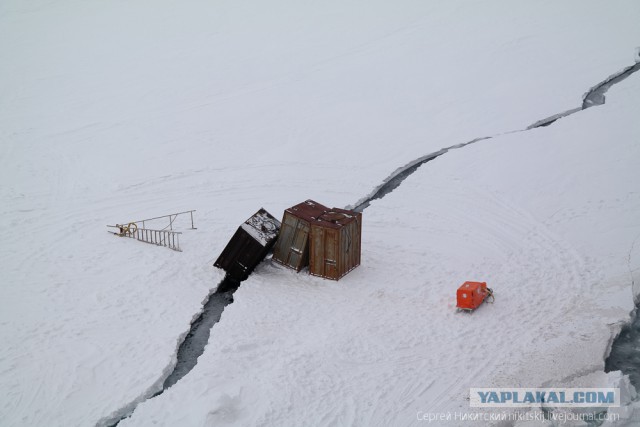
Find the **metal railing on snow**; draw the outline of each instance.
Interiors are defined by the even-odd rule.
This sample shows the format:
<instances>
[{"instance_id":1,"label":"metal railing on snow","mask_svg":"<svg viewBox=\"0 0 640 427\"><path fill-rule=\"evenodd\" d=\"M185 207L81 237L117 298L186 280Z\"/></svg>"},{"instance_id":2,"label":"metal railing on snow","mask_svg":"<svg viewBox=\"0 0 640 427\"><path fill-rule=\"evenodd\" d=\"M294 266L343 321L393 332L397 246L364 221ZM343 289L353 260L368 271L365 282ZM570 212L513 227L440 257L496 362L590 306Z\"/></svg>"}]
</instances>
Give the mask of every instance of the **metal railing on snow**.
<instances>
[{"instance_id":1,"label":"metal railing on snow","mask_svg":"<svg viewBox=\"0 0 640 427\"><path fill-rule=\"evenodd\" d=\"M110 231L112 234L123 237L134 238L139 241L169 248L173 250L181 252L179 240L180 232L173 231L173 224L178 215L190 213L191 225L191 229L197 229L194 227L193 214L194 210L181 212L142 220L128 222L127 225L120 224L112 225L106 227L115 228L119 231ZM163 229L149 229L145 228L146 222L162 219L169 218L169 224ZM143 225L140 228L139 224Z\"/></svg>"},{"instance_id":2,"label":"metal railing on snow","mask_svg":"<svg viewBox=\"0 0 640 427\"><path fill-rule=\"evenodd\" d=\"M116 228L120 231L112 233L122 237L126 237L133 238L139 241L166 247L173 250L181 252L179 237L182 233L173 231L163 230L144 229L135 227L135 223L131 223L126 226L107 226L112 228Z\"/></svg>"},{"instance_id":3,"label":"metal railing on snow","mask_svg":"<svg viewBox=\"0 0 640 427\"><path fill-rule=\"evenodd\" d=\"M177 251L181 252L179 239L181 232L177 232L164 230L140 229L140 228L132 232L130 237L134 238L140 241L160 246L164 246Z\"/></svg>"},{"instance_id":4,"label":"metal railing on snow","mask_svg":"<svg viewBox=\"0 0 640 427\"><path fill-rule=\"evenodd\" d=\"M173 223L178 215L185 214L190 214L191 224L191 229L196 229L194 226L193 213L197 210L189 210L191 211L186 211L162 216L135 221L130 221L127 223L134 223L139 226L141 223L143 230L145 227L145 223L151 221L165 218L169 218L169 223L165 229L168 227L173 231Z\"/></svg>"}]
</instances>

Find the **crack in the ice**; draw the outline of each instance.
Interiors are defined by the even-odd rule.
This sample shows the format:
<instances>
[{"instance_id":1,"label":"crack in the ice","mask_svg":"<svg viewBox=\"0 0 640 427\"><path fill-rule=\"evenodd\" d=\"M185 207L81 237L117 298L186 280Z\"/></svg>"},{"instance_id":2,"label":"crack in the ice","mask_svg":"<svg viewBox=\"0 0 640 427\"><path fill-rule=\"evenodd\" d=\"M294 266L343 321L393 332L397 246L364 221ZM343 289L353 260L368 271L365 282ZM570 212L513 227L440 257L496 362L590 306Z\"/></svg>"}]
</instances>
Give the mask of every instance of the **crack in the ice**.
<instances>
[{"instance_id":1,"label":"crack in the ice","mask_svg":"<svg viewBox=\"0 0 640 427\"><path fill-rule=\"evenodd\" d=\"M638 390L640 386L640 348L638 344L640 341L640 317L637 315L640 310L640 303L637 299L635 287L635 282L631 265L631 258L636 244L640 237L639 233L632 242L627 259L627 264L630 276L632 287L632 291L635 302L634 309L630 314L629 322L623 322L622 326L612 333L612 338L609 343L608 354L605 360L605 372L617 371L618 370L629 377L631 384Z\"/></svg>"},{"instance_id":2,"label":"crack in the ice","mask_svg":"<svg viewBox=\"0 0 640 427\"><path fill-rule=\"evenodd\" d=\"M123 420L130 417L134 412L138 405L161 394L185 376L196 366L198 358L202 355L209 339L212 328L219 320L225 307L233 301L233 294L240 284L227 276L218 286L215 292L208 295L199 312L193 316L189 330L179 337L175 356L170 365L163 371L163 375L148 389L138 398L98 422L95 427L115 427Z\"/></svg>"},{"instance_id":3,"label":"crack in the ice","mask_svg":"<svg viewBox=\"0 0 640 427\"><path fill-rule=\"evenodd\" d=\"M96 427L116 427L120 421L131 416L139 404L159 395L176 383L187 374L196 366L198 357L202 354L209 338L212 327L217 323L225 306L234 301L231 295L237 288L238 283L226 283L226 277L218 287L217 291L209 296L201 311L195 316L188 332L179 339L180 343L176 352L176 363L171 368L171 372L165 376L166 371L141 397L97 422ZM524 132L535 128L548 126L560 119L596 105L601 105L605 103L605 94L611 86L623 80L640 69L640 62L609 77L589 90L583 97L583 106L550 116L536 122L524 129L511 131L490 136L476 138L467 142L454 145L426 155L419 158L396 170L388 177L367 196L361 199L349 208L361 212L368 207L373 200L381 199L399 187L405 179L411 175L422 165L454 149L458 149L477 142L512 133ZM215 295L223 295L229 293L225 304ZM210 305L218 304L217 310L206 306ZM162 389L158 391L159 384L162 384Z\"/></svg>"},{"instance_id":4,"label":"crack in the ice","mask_svg":"<svg viewBox=\"0 0 640 427\"><path fill-rule=\"evenodd\" d=\"M537 121L523 129L511 131L494 135L477 138L464 143L454 145L423 156L397 169L391 174L367 196L361 199L354 204L348 207L357 211L361 212L368 207L373 200L381 199L398 188L405 179L412 174L422 165L454 149L458 149L477 142L490 139L507 134L514 133L525 132L534 129L551 125L560 119L592 107L604 104L606 100L605 93L614 85L625 79L635 72L640 70L640 61L608 77L604 80L591 88L583 95L582 106L559 113Z\"/></svg>"},{"instance_id":5,"label":"crack in the ice","mask_svg":"<svg viewBox=\"0 0 640 427\"><path fill-rule=\"evenodd\" d=\"M637 390L640 386L640 352L637 343L640 342L640 318L637 314L640 308L640 304L635 306L631 314L630 321L620 328L616 328L618 331L612 331L612 338L609 343L609 354L605 361L605 372L619 371L628 376L631 383ZM614 333L618 332L617 337Z\"/></svg>"},{"instance_id":6,"label":"crack in the ice","mask_svg":"<svg viewBox=\"0 0 640 427\"><path fill-rule=\"evenodd\" d=\"M401 185L403 181L417 170L422 165L446 153L450 150L461 148L479 141L490 139L506 134L506 133L477 138L468 142L451 146L421 157L396 170L368 195L354 204L351 208L361 212L368 207L373 200L380 199L392 192ZM640 69L640 61L633 65L625 68L621 71L609 77L587 91L583 97L583 101L581 106L537 121L524 129L507 132L512 133L525 132L537 128L549 126L560 119L579 112L594 106L603 105L606 100L605 93L614 85L625 79ZM637 387L640 382L640 370L634 367L640 365L640 352L630 353L625 359L631 359L631 363L627 363L625 373L630 375L632 384ZM620 353L625 354L625 344L640 341L640 318L636 317L632 324L626 328L630 329L637 323L638 337L629 332L625 335L626 339L616 347L621 348ZM615 358L608 357L605 361L605 372L609 372ZM612 353L618 340L611 336L608 348ZM541 408L546 417L551 420L551 409L542 406ZM584 372L567 377L568 380L594 370L590 367ZM628 261L631 274L630 260L631 252ZM633 288L633 274L632 276L632 290ZM622 332L618 338L623 336Z\"/></svg>"},{"instance_id":7,"label":"crack in the ice","mask_svg":"<svg viewBox=\"0 0 640 427\"><path fill-rule=\"evenodd\" d=\"M604 104L606 100L605 97L606 92L614 85L622 81L640 69L640 62L635 63L612 75L599 84L590 89L583 98L582 110L595 106Z\"/></svg>"}]
</instances>

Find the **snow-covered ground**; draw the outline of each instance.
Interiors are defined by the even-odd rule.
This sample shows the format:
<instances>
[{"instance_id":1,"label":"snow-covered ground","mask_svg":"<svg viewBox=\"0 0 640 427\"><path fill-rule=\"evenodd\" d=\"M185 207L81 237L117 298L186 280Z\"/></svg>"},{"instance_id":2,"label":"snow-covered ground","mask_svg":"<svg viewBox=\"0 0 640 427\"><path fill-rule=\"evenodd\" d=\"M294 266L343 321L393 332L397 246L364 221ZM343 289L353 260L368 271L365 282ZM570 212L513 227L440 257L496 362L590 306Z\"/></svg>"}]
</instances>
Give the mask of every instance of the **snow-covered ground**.
<instances>
[{"instance_id":1,"label":"snow-covered ground","mask_svg":"<svg viewBox=\"0 0 640 427\"><path fill-rule=\"evenodd\" d=\"M628 260L632 243L640 234L640 184L636 162L640 155L637 99L640 95L640 81L635 78L612 90L607 105L560 121L555 126L504 137L449 153L421 168L397 190L365 211L363 266L337 283L297 274L268 262L242 286L213 332L210 344L193 372L165 394L140 406L130 421L121 425L181 425L412 425L418 412L465 411L469 386L531 387L572 385L581 377L590 375L588 386L608 386L607 378L591 375L604 371L604 358L612 335L633 308ZM455 313L454 289L463 279L486 279L495 289L497 301L470 316ZM637 283L640 278L640 248L630 255Z\"/></svg>"},{"instance_id":2,"label":"snow-covered ground","mask_svg":"<svg viewBox=\"0 0 640 427\"><path fill-rule=\"evenodd\" d=\"M0 204L2 212L0 258L0 418L2 426L91 426L108 421L158 389L173 365L177 345L222 274L210 266L238 225L262 206L278 217L283 209L309 197L336 207L352 204L373 190L390 172L418 157L475 138L521 129L541 118L579 106L584 91L632 62L640 41L639 2L543 1L515 5L511 2L363 2L148 1L93 3L68 1L6 1L0 4ZM608 92L607 104L561 120L550 127L507 135L452 151L422 167L393 193L374 203L364 212L363 265L336 284L266 264L244 283L212 332L210 343L195 369L167 392L142 404L123 425L412 425L418 411L465 409L469 386L562 386L589 374L608 384L619 376L598 377L610 340L633 308L630 274L640 265L640 244L630 253L633 240L640 234L639 109L640 85L636 74ZM182 254L109 235L104 225L196 208L196 231L180 222ZM469 279L487 280L496 291L497 302L468 317L454 314L455 287Z\"/></svg>"}]
</instances>

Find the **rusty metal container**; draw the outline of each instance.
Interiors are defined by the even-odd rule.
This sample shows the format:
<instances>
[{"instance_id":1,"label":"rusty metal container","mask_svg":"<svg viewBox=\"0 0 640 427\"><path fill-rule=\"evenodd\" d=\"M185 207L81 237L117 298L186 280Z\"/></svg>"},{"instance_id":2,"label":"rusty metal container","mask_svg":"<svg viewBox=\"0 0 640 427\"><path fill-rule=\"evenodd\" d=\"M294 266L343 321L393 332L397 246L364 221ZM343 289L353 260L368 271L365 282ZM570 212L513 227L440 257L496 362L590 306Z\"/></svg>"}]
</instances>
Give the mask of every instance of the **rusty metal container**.
<instances>
[{"instance_id":1,"label":"rusty metal container","mask_svg":"<svg viewBox=\"0 0 640 427\"><path fill-rule=\"evenodd\" d=\"M286 210L284 214L279 237L275 245L273 259L278 262L299 272L308 265L310 274L334 280L338 280L359 265L361 260L361 246L362 214L358 212L335 208L331 209L312 200L308 200Z\"/></svg>"},{"instance_id":2,"label":"rusty metal container","mask_svg":"<svg viewBox=\"0 0 640 427\"><path fill-rule=\"evenodd\" d=\"M310 259L309 268L310 274L333 280L338 280L359 265L361 260L361 238L362 214L358 212L334 208L319 216L311 225L310 248Z\"/></svg>"},{"instance_id":3,"label":"rusty metal container","mask_svg":"<svg viewBox=\"0 0 640 427\"><path fill-rule=\"evenodd\" d=\"M325 206L320 204L312 200L308 200L284 211L280 233L277 241L275 245L273 259L279 263L289 267L298 271L309 265L309 236L311 228L311 223L315 222L318 217L330 209Z\"/></svg>"},{"instance_id":4,"label":"rusty metal container","mask_svg":"<svg viewBox=\"0 0 640 427\"><path fill-rule=\"evenodd\" d=\"M266 257L275 243L280 229L280 222L265 210L261 208L238 228L214 264L214 266L225 270L229 276L238 281L244 281L260 262Z\"/></svg>"}]
</instances>

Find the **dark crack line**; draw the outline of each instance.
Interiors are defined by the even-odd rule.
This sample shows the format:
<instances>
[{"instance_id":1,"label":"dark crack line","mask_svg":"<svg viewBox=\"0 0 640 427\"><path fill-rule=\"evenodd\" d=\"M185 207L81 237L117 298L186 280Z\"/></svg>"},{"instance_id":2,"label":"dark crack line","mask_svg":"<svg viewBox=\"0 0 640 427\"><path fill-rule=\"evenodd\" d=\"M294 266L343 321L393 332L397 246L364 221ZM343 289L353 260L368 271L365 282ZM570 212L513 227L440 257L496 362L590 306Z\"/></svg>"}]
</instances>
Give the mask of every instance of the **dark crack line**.
<instances>
[{"instance_id":1,"label":"dark crack line","mask_svg":"<svg viewBox=\"0 0 640 427\"><path fill-rule=\"evenodd\" d=\"M189 330L185 335L178 347L176 355L176 363L166 378L160 380L140 398L120 409L110 416L99 421L95 427L115 427L123 420L132 416L139 404L160 395L189 373L197 364L198 358L202 355L209 340L212 328L220 319L225 307L233 302L233 294L240 284L227 276L218 286L215 292L209 295L200 312L192 322ZM155 391L161 382L162 386L160 390Z\"/></svg>"},{"instance_id":2,"label":"dark crack line","mask_svg":"<svg viewBox=\"0 0 640 427\"><path fill-rule=\"evenodd\" d=\"M638 345L640 342L640 318L637 314L640 309L640 304L635 306L635 316L630 323L622 327L617 337L612 341L611 350L608 356L605 360L604 372L620 371L624 374L629 376L631 384L638 390L640 387L640 349Z\"/></svg>"},{"instance_id":3,"label":"dark crack line","mask_svg":"<svg viewBox=\"0 0 640 427\"><path fill-rule=\"evenodd\" d=\"M640 389L640 316L637 315L640 310L640 301L636 301L635 310L629 323L622 327L617 337L612 341L610 353L605 360L605 372L620 371L629 376L631 384L638 390ZM633 291L635 286L635 282L631 265L632 254L635 246L640 236L640 234L634 238L629 251L627 259L627 264Z\"/></svg>"},{"instance_id":4,"label":"dark crack line","mask_svg":"<svg viewBox=\"0 0 640 427\"><path fill-rule=\"evenodd\" d=\"M626 325L612 342L610 355L605 359L605 372L620 370L629 377L632 384L637 390L640 385L640 325L640 316L636 316L640 308L640 302L635 308L635 316L630 324ZM444 154L453 149L458 149L480 141L495 138L506 133L474 139L465 143L455 145L424 156L395 171L388 177L368 196L356 202L353 209L361 212L368 207L373 200L381 199L399 187L405 179L411 175L424 164ZM561 119L592 107L605 104L606 100L605 95L612 86L624 80L640 69L640 61L605 79L590 89L583 97L582 106L562 112L537 121L524 129L513 131L507 133L525 132L537 128L549 126ZM547 416L551 415L549 409L541 407ZM631 273L630 258L631 254L629 254L629 269ZM631 272L632 288L633 286L633 276ZM635 244L634 240L631 251ZM640 57L640 48L638 53Z\"/></svg>"},{"instance_id":5,"label":"dark crack line","mask_svg":"<svg viewBox=\"0 0 640 427\"><path fill-rule=\"evenodd\" d=\"M230 285L235 288L231 290L225 280L218 287L219 291L211 295L203 307L203 309L198 318L192 324L189 332L180 346L177 353L177 362L174 369L164 382L162 390L153 396L154 397L161 394L176 383L185 376L196 366L198 358L202 355L209 340L210 334L213 327L220 319L225 307L233 302L233 293L238 286Z\"/></svg>"},{"instance_id":6,"label":"dark crack line","mask_svg":"<svg viewBox=\"0 0 640 427\"><path fill-rule=\"evenodd\" d=\"M605 93L614 85L622 81L640 69L640 62L628 67L627 67L594 86L587 92L583 95L582 106L555 114L535 122L524 129L512 131L484 137L476 138L470 141L448 147L421 157L398 169L390 175L377 187L373 191L370 195L361 199L353 205L347 207L361 212L368 207L373 200L381 199L392 192L400 186L404 180L411 175L424 164L454 149L458 149L477 142L490 139L507 134L513 133L524 132L534 129L551 125L560 119L566 117L595 106L603 105L606 100Z\"/></svg>"}]
</instances>

